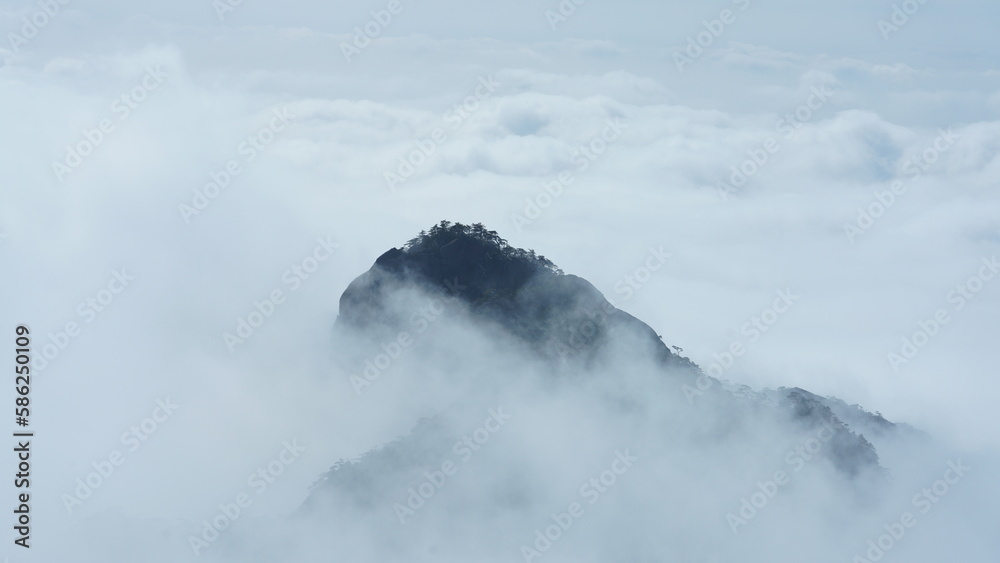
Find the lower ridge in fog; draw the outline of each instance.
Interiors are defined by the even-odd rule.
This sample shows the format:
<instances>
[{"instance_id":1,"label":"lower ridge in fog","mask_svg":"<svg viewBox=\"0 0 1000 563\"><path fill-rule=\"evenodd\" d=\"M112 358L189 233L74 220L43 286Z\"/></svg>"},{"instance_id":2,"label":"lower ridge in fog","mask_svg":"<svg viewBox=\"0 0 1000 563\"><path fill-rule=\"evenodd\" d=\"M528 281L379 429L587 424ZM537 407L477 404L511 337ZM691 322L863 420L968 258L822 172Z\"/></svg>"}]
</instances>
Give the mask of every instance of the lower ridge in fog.
<instances>
[{"instance_id":1,"label":"lower ridge in fog","mask_svg":"<svg viewBox=\"0 0 1000 563\"><path fill-rule=\"evenodd\" d=\"M322 529L299 548L301 557L319 547L350 555L350 561L491 561L510 560L589 561L734 560L755 549L754 561L847 560L837 552L838 524L881 498L893 481L870 440L923 442L922 433L836 399L820 397L799 388L756 391L706 376L696 364L672 350L650 326L611 305L591 283L561 271L536 252L512 248L492 230L444 221L398 248L387 251L343 293L334 332L336 354L356 393L386 408L417 403L428 407L408 433L351 460L340 460L317 481L293 520ZM807 542L817 551L804 560L793 546Z\"/></svg>"}]
</instances>

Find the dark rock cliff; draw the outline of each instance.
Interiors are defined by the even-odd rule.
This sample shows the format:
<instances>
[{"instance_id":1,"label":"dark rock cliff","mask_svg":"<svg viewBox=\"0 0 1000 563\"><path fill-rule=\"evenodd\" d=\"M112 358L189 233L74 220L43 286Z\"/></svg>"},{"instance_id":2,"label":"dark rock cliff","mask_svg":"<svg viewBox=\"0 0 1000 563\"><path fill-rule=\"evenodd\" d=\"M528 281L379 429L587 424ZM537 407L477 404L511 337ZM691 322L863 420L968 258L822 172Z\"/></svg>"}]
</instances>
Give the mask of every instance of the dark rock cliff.
<instances>
[{"instance_id":1,"label":"dark rock cliff","mask_svg":"<svg viewBox=\"0 0 1000 563\"><path fill-rule=\"evenodd\" d=\"M708 377L692 361L675 353L648 324L614 307L592 284L577 276L565 274L543 256L510 246L494 232L478 224L470 226L443 221L401 247L391 249L377 258L372 268L355 279L342 294L336 330L360 333L398 330L405 320L394 316L387 304L394 292L413 288L459 300L474 319L511 335L540 359L564 366L568 362L588 363L613 344L615 351L648 358L663 368L664 376L692 386L700 379L706 403L726 413L725 432L746 425L755 413L765 411L787 422L789 428L800 435L813 434L827 424L835 434L825 454L846 479L863 474L883 474L875 448L860 432L880 433L896 431L895 426L881 417L832 398L823 398L798 388L757 392ZM359 508L378 503L383 479L409 480L428 460L438 459L446 444L439 434L439 420L434 417L419 422L410 433L353 461L342 460L321 477L303 510L331 504L326 495Z\"/></svg>"},{"instance_id":2,"label":"dark rock cliff","mask_svg":"<svg viewBox=\"0 0 1000 563\"><path fill-rule=\"evenodd\" d=\"M442 222L401 248L394 248L380 255L370 270L353 281L341 297L338 324L362 329L378 325L391 325L399 320L389 318L383 306L389 293L409 284L418 285L431 292L437 292L461 299L475 317L499 326L531 346L537 353L554 359L591 358L603 351L611 340L627 341L637 354L648 354L671 366L697 369L693 362L674 353L646 323L615 307L589 282L577 276L565 274L543 256L511 247L495 233L478 224L470 226Z\"/></svg>"}]
</instances>

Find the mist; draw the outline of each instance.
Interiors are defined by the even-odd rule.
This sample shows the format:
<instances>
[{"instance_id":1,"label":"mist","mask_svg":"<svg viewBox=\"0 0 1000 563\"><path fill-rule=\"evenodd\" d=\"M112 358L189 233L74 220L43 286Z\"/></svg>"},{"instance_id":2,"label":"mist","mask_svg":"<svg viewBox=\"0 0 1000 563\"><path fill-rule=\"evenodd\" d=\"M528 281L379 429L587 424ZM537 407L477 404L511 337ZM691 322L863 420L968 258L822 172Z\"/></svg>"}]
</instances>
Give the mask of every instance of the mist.
<instances>
[{"instance_id":1,"label":"mist","mask_svg":"<svg viewBox=\"0 0 1000 563\"><path fill-rule=\"evenodd\" d=\"M12 351L18 325L31 332L31 549L10 543L0 553L11 561L295 561L620 560L995 561L1000 550L994 537L998 435L992 353L1000 305L996 286L998 118L996 7L986 1L830 4L721 2L717 5L583 2L418 5L325 3L184 2L162 6L108 1L81 3L10 1L0 9L0 119L0 241L2 317ZM594 286L612 305L644 322L701 370L667 369L626 343L586 362L554 361L442 293L405 286L384 304L394 321L365 331L340 327L341 296L380 256L442 220L485 224L518 248L533 249ZM851 476L830 457L846 431L805 425L784 413L780 388L801 388L827 401L848 431L870 442L880 469ZM210 542L204 535L216 519L231 522ZM11 481L5 510L22 505ZM13 407L15 386L0 394ZM411 488L424 503L411 509Z\"/></svg>"}]
</instances>

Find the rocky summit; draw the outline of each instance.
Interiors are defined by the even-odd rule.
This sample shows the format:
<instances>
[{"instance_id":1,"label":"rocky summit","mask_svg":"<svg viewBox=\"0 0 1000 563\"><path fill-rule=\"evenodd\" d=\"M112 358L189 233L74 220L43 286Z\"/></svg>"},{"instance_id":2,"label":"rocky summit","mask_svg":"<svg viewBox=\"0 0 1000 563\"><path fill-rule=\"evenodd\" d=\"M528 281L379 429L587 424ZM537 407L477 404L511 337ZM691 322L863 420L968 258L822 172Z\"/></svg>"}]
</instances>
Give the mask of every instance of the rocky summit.
<instances>
[{"instance_id":1,"label":"rocky summit","mask_svg":"<svg viewBox=\"0 0 1000 563\"><path fill-rule=\"evenodd\" d=\"M434 383L436 377L465 383L462 394L439 410L415 417L404 432L358 456L338 460L318 480L297 515L339 523L359 534L376 534L387 550L378 556L411 558L413 545L432 535L438 547L449 533L484 534L478 522L500 520L518 522L547 507L539 500L545 487L561 487L561 474L582 464L558 455L605 442L616 473L637 458L676 476L660 482L625 511L658 511L657 496L688 504L684 510L705 510L698 494L707 498L756 479L756 489L735 497L734 507L716 516L736 533L782 488L793 490L795 475L809 475L811 486L798 485L798 496L830 486L834 497L863 501L890 481L870 437L919 436L911 427L893 423L858 406L796 388L758 390L711 377L645 323L612 305L588 280L564 272L542 255L514 247L481 224L466 225L442 221L399 247L387 250L342 293L333 342L345 374L369 386L375 378L365 368L389 375L362 399L382 402L378 408L410 408L407 394L422 399L451 389ZM487 556L509 540L485 538L455 550L453 560ZM447 308L463 324L438 332L424 329ZM504 358L504 369L469 369L486 358ZM545 550L525 543L522 552L529 561ZM486 349L481 341L504 343L499 352ZM404 389L401 399L389 390Z\"/></svg>"},{"instance_id":2,"label":"rocky summit","mask_svg":"<svg viewBox=\"0 0 1000 563\"><path fill-rule=\"evenodd\" d=\"M593 358L612 343L629 346L637 353L655 357L665 365L696 370L694 363L677 354L645 323L612 305L591 283L577 276L564 273L549 260L531 250L512 248L497 233L477 224L469 226L443 221L401 247L390 249L377 258L371 269L354 280L341 297L338 324L361 329L394 324L384 306L392 292L406 286L417 286L433 293L459 299L476 318L499 327L531 346L536 353L550 358L573 359Z\"/></svg>"}]
</instances>

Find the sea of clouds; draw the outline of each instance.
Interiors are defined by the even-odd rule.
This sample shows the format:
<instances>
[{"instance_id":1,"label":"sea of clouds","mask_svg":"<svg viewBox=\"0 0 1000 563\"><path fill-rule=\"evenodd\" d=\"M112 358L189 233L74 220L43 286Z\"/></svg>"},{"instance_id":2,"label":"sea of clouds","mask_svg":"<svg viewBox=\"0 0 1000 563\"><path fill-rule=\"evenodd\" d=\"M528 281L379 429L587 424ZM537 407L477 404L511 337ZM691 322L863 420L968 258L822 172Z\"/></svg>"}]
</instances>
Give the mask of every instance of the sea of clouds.
<instances>
[{"instance_id":1,"label":"sea of clouds","mask_svg":"<svg viewBox=\"0 0 1000 563\"><path fill-rule=\"evenodd\" d=\"M977 0L816 3L744 0L707 4L634 1L463 3L192 0L168 4L39 0L6 2L0 9L0 171L0 248L3 327L29 326L33 336L33 548L0 547L12 560L184 560L225 555L193 555L187 533L243 492L253 496L247 517L279 520L296 509L322 471L406 433L450 396L448 382L355 395L329 344L341 292L380 255L441 220L483 223L518 247L536 249L566 271L588 279L619 307L642 319L699 364L736 384L809 388L914 425L944 444L931 456L900 460L910 478L894 498L898 511L919 511L910 498L943 477L958 451L981 460L884 558L994 561L1000 547L990 539L997 490L989 463L1000 444L994 353L999 311L1000 101L996 4ZM689 560L748 558L724 519L764 474L706 501L714 528L676 556ZM883 512L868 521L847 509L868 526L828 524L844 538L801 541L796 550L842 545L831 561L861 555L891 521ZM652 489L649 464L627 483L617 514L633 514L638 535L683 534L633 496ZM607 433L574 459L593 463L564 478L575 486L618 450ZM610 414L567 397L564 424ZM769 524L778 538L797 510L823 510L815 497ZM250 476L277 461L281 474L260 491ZM113 458L122 462L95 487L79 485ZM572 501L573 492L553 494L540 520ZM611 522L594 525L576 552L600 538ZM727 464L725 454L699 452L705 467ZM518 539L492 560L520 558ZM792 307L774 307L780 291L797 296ZM257 556L283 561L278 542ZM648 259L657 251L670 257L653 270ZM551 412L540 397L531 413ZM613 537L597 551L610 558Z\"/></svg>"}]
</instances>

